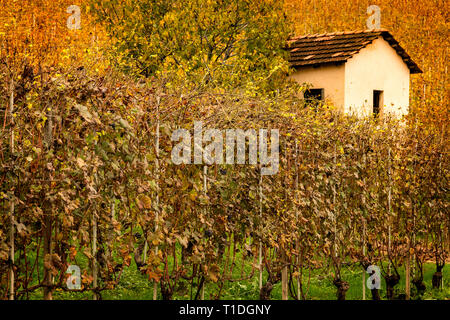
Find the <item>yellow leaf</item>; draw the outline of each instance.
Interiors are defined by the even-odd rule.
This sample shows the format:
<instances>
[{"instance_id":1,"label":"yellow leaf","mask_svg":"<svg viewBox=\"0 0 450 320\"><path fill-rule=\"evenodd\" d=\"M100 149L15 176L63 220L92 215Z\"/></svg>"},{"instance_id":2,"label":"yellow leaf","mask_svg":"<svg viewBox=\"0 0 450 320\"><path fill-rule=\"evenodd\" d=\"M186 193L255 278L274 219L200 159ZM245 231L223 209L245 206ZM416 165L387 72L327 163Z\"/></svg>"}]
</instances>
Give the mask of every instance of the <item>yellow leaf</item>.
<instances>
[{"instance_id":1,"label":"yellow leaf","mask_svg":"<svg viewBox=\"0 0 450 320\"><path fill-rule=\"evenodd\" d=\"M136 201L139 208L140 209L151 209L151 198L146 195L145 195L142 194L137 197Z\"/></svg>"}]
</instances>

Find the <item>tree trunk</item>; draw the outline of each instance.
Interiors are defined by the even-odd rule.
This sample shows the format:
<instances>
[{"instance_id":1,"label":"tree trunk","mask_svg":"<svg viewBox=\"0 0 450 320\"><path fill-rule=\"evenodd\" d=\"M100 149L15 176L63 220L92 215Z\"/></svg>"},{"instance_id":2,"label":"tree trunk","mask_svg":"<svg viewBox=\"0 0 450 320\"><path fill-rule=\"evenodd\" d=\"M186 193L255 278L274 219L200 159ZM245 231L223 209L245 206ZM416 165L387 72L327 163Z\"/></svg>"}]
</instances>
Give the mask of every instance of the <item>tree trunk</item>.
<instances>
[{"instance_id":1,"label":"tree trunk","mask_svg":"<svg viewBox=\"0 0 450 320\"><path fill-rule=\"evenodd\" d=\"M399 283L400 279L400 277L396 274L392 274L394 275L388 275L384 276L386 284L386 293L387 297L389 300L393 300L394 298L394 287Z\"/></svg>"},{"instance_id":2,"label":"tree trunk","mask_svg":"<svg viewBox=\"0 0 450 320\"><path fill-rule=\"evenodd\" d=\"M417 278L419 279L415 279L412 281L415 286L417 291L417 295L422 296L424 293L426 289L426 286L424 282L423 283L423 278Z\"/></svg>"},{"instance_id":3,"label":"tree trunk","mask_svg":"<svg viewBox=\"0 0 450 320\"><path fill-rule=\"evenodd\" d=\"M349 283L345 281L343 281L339 279L335 279L333 282L333 283L337 289L337 300L346 300L346 292L348 291L349 287Z\"/></svg>"},{"instance_id":4,"label":"tree trunk","mask_svg":"<svg viewBox=\"0 0 450 320\"><path fill-rule=\"evenodd\" d=\"M273 288L272 282L268 281L263 285L260 290L260 295L259 299L262 300L270 300L271 298L271 292Z\"/></svg>"},{"instance_id":5,"label":"tree trunk","mask_svg":"<svg viewBox=\"0 0 450 320\"><path fill-rule=\"evenodd\" d=\"M379 295L379 290L377 289L371 289L372 296L372 300L381 300L380 293Z\"/></svg>"},{"instance_id":6,"label":"tree trunk","mask_svg":"<svg viewBox=\"0 0 450 320\"><path fill-rule=\"evenodd\" d=\"M433 275L432 279L432 283L433 289L437 289L441 288L442 280L442 272L443 266L439 265L436 266L436 271Z\"/></svg>"}]
</instances>

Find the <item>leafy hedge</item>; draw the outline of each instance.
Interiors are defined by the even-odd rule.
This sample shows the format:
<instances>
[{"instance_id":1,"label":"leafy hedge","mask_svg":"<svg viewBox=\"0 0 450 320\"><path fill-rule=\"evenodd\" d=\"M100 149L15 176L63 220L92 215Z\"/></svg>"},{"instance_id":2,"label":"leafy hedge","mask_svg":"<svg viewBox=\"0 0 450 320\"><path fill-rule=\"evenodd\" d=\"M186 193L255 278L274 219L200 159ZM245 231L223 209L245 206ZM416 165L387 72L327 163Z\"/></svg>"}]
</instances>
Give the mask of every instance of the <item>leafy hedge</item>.
<instances>
[{"instance_id":1,"label":"leafy hedge","mask_svg":"<svg viewBox=\"0 0 450 320\"><path fill-rule=\"evenodd\" d=\"M272 287L287 273L290 295L294 298L307 298L306 270L332 267L338 298L344 299L348 285L340 272L343 265L362 265L361 272L371 264L379 265L388 286L388 297L393 298L393 288L398 281L400 267L410 261L416 261L412 279L417 288L423 288L422 264L431 259L436 262L437 272L433 286L439 286L441 271L448 253L450 219L448 213L448 140L444 126L439 132L408 121L357 119L342 115L327 106L316 109L306 106L287 91L264 98L249 97L237 91L199 91L168 88L162 80L134 81L113 73L102 76L88 75L84 69L60 70L53 69L44 75L27 75L36 81L26 81L27 67L11 88L7 71L3 69L1 100L3 125L1 129L0 296L6 299L11 290L9 270L14 270L14 298L23 299L32 291L45 287L44 297L48 299L56 288L66 290L67 266L78 263L81 255L88 259L90 268L82 271L82 291L93 290L99 298L103 290L113 290L133 259L165 299L171 299L184 280L193 289L192 298L199 299L203 284L216 288L209 298L220 298L225 283L257 277L261 266L269 276L261 282L260 298L269 299ZM277 175L261 177L258 166L244 165L202 165L174 165L171 160L171 133L178 128L193 129L193 120L202 120L205 127L221 129L242 128L280 129L280 169ZM11 258L11 220L13 224L14 263ZM251 266L252 272L244 272L244 266ZM237 270L241 270L239 278L233 278Z\"/></svg>"}]
</instances>

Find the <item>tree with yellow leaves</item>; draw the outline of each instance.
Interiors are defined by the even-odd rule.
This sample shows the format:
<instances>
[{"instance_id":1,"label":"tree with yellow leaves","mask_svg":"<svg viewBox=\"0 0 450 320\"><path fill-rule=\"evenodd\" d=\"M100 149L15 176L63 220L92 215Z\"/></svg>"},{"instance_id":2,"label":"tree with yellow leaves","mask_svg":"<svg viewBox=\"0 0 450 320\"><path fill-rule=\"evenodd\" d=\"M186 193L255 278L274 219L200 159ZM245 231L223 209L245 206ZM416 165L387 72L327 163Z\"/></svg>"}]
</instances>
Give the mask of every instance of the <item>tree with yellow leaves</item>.
<instances>
[{"instance_id":1,"label":"tree with yellow leaves","mask_svg":"<svg viewBox=\"0 0 450 320\"><path fill-rule=\"evenodd\" d=\"M254 82L254 86L261 88L289 70L282 48L290 33L279 1L271 0L258 1L242 0L168 0L130 0L122 1L112 0L102 1L92 0L91 9L105 26L108 33L113 40L112 51L116 62L123 69L145 77L171 74L182 80L190 79L197 83L237 85Z\"/></svg>"}]
</instances>

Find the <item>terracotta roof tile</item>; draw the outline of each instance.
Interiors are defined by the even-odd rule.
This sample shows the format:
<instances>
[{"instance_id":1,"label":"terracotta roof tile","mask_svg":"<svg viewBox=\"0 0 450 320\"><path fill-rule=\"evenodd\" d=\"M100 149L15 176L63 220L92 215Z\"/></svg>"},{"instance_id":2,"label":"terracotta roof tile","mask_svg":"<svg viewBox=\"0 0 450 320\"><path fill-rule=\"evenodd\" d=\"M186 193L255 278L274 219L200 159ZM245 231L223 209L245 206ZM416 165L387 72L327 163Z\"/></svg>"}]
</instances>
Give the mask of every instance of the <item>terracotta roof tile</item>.
<instances>
[{"instance_id":1,"label":"terracotta roof tile","mask_svg":"<svg viewBox=\"0 0 450 320\"><path fill-rule=\"evenodd\" d=\"M294 68L298 67L323 64L328 63L334 63L345 62L380 36L392 46L402 58L409 68L411 73L420 73L422 72L406 52L386 29L375 29L371 30L352 31L329 33L317 34L294 37L288 40L288 48L286 48L290 53L290 63Z\"/></svg>"}]
</instances>

